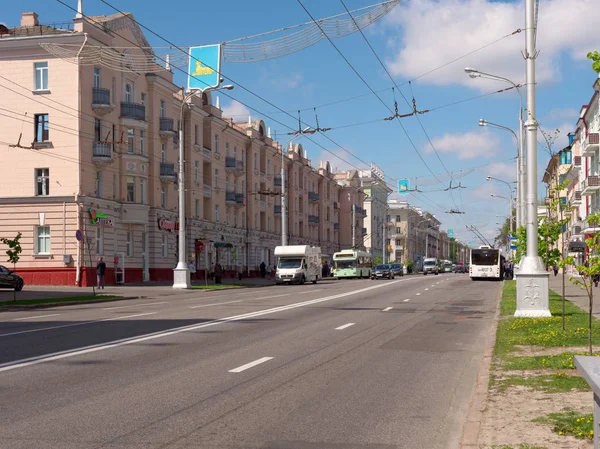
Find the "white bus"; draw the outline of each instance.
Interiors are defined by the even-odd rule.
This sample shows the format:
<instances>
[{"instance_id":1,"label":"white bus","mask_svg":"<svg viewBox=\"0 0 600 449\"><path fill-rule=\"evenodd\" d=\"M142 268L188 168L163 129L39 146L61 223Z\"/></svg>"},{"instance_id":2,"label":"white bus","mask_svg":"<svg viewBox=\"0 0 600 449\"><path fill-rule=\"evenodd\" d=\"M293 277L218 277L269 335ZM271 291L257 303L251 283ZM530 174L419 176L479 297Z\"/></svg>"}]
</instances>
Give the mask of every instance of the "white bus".
<instances>
[{"instance_id":1,"label":"white bus","mask_svg":"<svg viewBox=\"0 0 600 449\"><path fill-rule=\"evenodd\" d=\"M368 278L371 276L372 266L372 258L370 254L364 251L350 249L346 250L343 250L333 255L334 266L332 275L337 278Z\"/></svg>"},{"instance_id":2,"label":"white bus","mask_svg":"<svg viewBox=\"0 0 600 449\"><path fill-rule=\"evenodd\" d=\"M485 279L492 279L501 280L503 276L504 258L501 254L499 249L495 249L488 246L482 246L478 249L471 249L469 273L472 280Z\"/></svg>"}]
</instances>

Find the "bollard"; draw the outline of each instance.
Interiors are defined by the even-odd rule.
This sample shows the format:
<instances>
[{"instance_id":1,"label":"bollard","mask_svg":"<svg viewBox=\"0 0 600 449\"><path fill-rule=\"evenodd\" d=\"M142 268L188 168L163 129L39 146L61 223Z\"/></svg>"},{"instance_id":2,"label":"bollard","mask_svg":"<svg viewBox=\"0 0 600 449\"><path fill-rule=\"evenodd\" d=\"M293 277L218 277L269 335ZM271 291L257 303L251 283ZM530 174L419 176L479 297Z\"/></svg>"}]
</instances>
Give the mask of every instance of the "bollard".
<instances>
[{"instance_id":1,"label":"bollard","mask_svg":"<svg viewBox=\"0 0 600 449\"><path fill-rule=\"evenodd\" d=\"M575 356L575 365L577 369L583 376L593 390L594 398L594 409L593 413L594 427L593 426L594 434L594 449L600 449L600 378L600 357L584 356Z\"/></svg>"}]
</instances>

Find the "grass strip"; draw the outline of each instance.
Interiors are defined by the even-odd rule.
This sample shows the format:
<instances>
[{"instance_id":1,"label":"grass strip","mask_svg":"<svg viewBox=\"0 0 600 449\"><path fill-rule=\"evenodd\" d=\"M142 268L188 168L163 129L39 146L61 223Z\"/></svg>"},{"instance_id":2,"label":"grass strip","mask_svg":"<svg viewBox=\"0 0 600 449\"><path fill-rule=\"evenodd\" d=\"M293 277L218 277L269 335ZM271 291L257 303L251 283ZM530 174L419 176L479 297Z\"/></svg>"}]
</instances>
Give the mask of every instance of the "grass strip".
<instances>
[{"instance_id":1,"label":"grass strip","mask_svg":"<svg viewBox=\"0 0 600 449\"><path fill-rule=\"evenodd\" d=\"M0 302L0 306L13 306L17 307L26 305L30 305L49 304L65 302L80 302L104 300L121 298L121 296L111 295L87 295L83 296L76 296L64 297L52 298L34 299L11 301L4 301Z\"/></svg>"},{"instance_id":2,"label":"grass strip","mask_svg":"<svg viewBox=\"0 0 600 449\"><path fill-rule=\"evenodd\" d=\"M529 444L522 443L517 446L507 445L496 446L492 446L492 449L547 449L546 447L529 445Z\"/></svg>"},{"instance_id":3,"label":"grass strip","mask_svg":"<svg viewBox=\"0 0 600 449\"><path fill-rule=\"evenodd\" d=\"M537 418L531 421L538 423L552 425L552 431L560 435L569 435L579 439L593 439L594 432L593 427L593 414L584 414L571 410L567 410L559 413L551 413L543 417Z\"/></svg>"},{"instance_id":4,"label":"grass strip","mask_svg":"<svg viewBox=\"0 0 600 449\"><path fill-rule=\"evenodd\" d=\"M590 387L583 377L577 376L569 376L563 373L555 373L557 374L534 376L530 377L510 376L503 379L497 380L497 387L499 392L505 392L509 387L522 386L527 387L536 391L541 391L549 393L558 393L576 391L591 391Z\"/></svg>"},{"instance_id":5,"label":"grass strip","mask_svg":"<svg viewBox=\"0 0 600 449\"><path fill-rule=\"evenodd\" d=\"M565 352L561 354L537 356L506 356L503 361L498 367L505 370L526 370L549 369L575 369L574 360L575 355L589 356L589 352ZM600 354L593 354L597 357L600 357Z\"/></svg>"}]
</instances>

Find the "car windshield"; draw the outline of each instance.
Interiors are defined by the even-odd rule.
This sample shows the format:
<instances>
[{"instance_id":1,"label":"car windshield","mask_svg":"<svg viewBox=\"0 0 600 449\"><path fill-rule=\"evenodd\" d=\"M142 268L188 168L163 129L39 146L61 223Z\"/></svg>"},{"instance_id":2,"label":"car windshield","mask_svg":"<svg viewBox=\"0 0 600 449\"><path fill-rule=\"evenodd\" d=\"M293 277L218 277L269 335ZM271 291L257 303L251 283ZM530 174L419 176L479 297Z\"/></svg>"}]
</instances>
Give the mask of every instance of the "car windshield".
<instances>
[{"instance_id":1,"label":"car windshield","mask_svg":"<svg viewBox=\"0 0 600 449\"><path fill-rule=\"evenodd\" d=\"M424 264L424 266L434 266L436 265L435 261L425 261Z\"/></svg>"},{"instance_id":2,"label":"car windshield","mask_svg":"<svg viewBox=\"0 0 600 449\"><path fill-rule=\"evenodd\" d=\"M8 274L10 271L7 267L3 266L0 265L0 274Z\"/></svg>"},{"instance_id":3,"label":"car windshield","mask_svg":"<svg viewBox=\"0 0 600 449\"><path fill-rule=\"evenodd\" d=\"M281 258L278 264L278 268L283 269L291 269L300 268L301 266L302 259L300 258Z\"/></svg>"},{"instance_id":4,"label":"car windshield","mask_svg":"<svg viewBox=\"0 0 600 449\"><path fill-rule=\"evenodd\" d=\"M471 261L473 265L485 265L483 266L498 265L498 258L499 254L498 251L482 250L472 250Z\"/></svg>"},{"instance_id":5,"label":"car windshield","mask_svg":"<svg viewBox=\"0 0 600 449\"><path fill-rule=\"evenodd\" d=\"M336 260L335 263L335 268L338 269L355 268L356 266L356 261L355 259L353 260Z\"/></svg>"},{"instance_id":6,"label":"car windshield","mask_svg":"<svg viewBox=\"0 0 600 449\"><path fill-rule=\"evenodd\" d=\"M376 265L375 270L389 270L390 268L390 266L386 264L384 265Z\"/></svg>"},{"instance_id":7,"label":"car windshield","mask_svg":"<svg viewBox=\"0 0 600 449\"><path fill-rule=\"evenodd\" d=\"M399 264L392 264L391 267L396 269L401 268L401 265Z\"/></svg>"}]
</instances>

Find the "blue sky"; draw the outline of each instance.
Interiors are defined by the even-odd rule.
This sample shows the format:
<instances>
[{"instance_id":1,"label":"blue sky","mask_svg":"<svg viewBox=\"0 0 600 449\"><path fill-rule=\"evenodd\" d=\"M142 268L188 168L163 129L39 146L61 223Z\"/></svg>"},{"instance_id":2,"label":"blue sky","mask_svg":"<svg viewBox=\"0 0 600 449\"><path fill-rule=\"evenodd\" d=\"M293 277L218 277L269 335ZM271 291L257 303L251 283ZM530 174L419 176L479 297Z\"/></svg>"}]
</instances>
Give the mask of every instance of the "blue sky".
<instances>
[{"instance_id":1,"label":"blue sky","mask_svg":"<svg viewBox=\"0 0 600 449\"><path fill-rule=\"evenodd\" d=\"M514 180L514 139L509 133L480 128L477 121L482 118L517 129L518 95L513 91L466 102L420 115L421 122L448 171L455 172L480 167L465 177L455 176L467 188L452 192L437 191L448 186L449 178L416 119L410 116L402 121L409 136L429 167L446 185L440 185L420 159L398 123L386 121L329 131L328 136L362 160L377 163L391 179L410 178L424 193L401 196L406 200L435 214L446 228L452 228L463 241L477 241L465 228L467 224L476 226L488 237L494 234L501 219L495 216L509 213L506 201L490 198L490 194L508 195L508 188L503 184L484 181L487 174L510 181ZM507 77L516 82L525 82L525 66L519 50L524 48L525 32L499 39L524 26L523 3L481 0L412 0L402 3L390 14L365 30L365 34L409 101L415 96L418 109L430 109L507 87L503 83L467 77L463 70L467 66ZM540 7L537 45L539 50L537 116L542 127L548 130L561 129L555 150L565 145L567 133L573 130L581 106L589 100L595 75L584 55L589 51L600 48L600 42L592 27L580 27L598 13L594 0L543 0ZM368 89L327 41L295 54L266 62L223 64L222 73L239 83L231 96L262 112L251 115L260 116L285 142L287 129L274 119L296 129L298 120L284 114L240 88L240 84L286 111L309 108L368 93ZM180 46L201 45L222 42L309 21L309 17L297 1L266 0L253 2L194 2L190 0L170 0L168 8L160 1L106 0L121 10L132 12L139 22ZM333 41L374 90L389 89L379 95L393 109L392 84L360 34ZM321 127L333 127L379 119L391 114L373 95L317 109ZM11 26L19 23L21 11L37 11L42 23L68 21L74 16L73 11L53 0L24 0L5 4L0 12L0 21ZM312 137L334 154L329 153L303 138L302 143L314 165L324 158L340 169L365 165L321 136ZM345 11L340 1L302 0L315 19ZM84 13L88 15L111 14L116 12L99 0L84 0ZM247 118L248 109L222 96L221 103L229 111ZM376 0L344 0L349 9L371 5ZM412 90L404 83L457 58L461 59L412 82ZM166 46L165 42L146 31L146 37L153 46ZM396 93L400 114L410 111L403 99ZM302 119L314 124L313 111L302 111ZM446 210L457 207L466 213L462 215L445 214ZM548 155L539 151L540 166L546 166ZM175 81L182 86L186 81L178 74ZM62 0L75 7L77 0ZM486 48L464 56L487 44Z\"/></svg>"}]
</instances>

